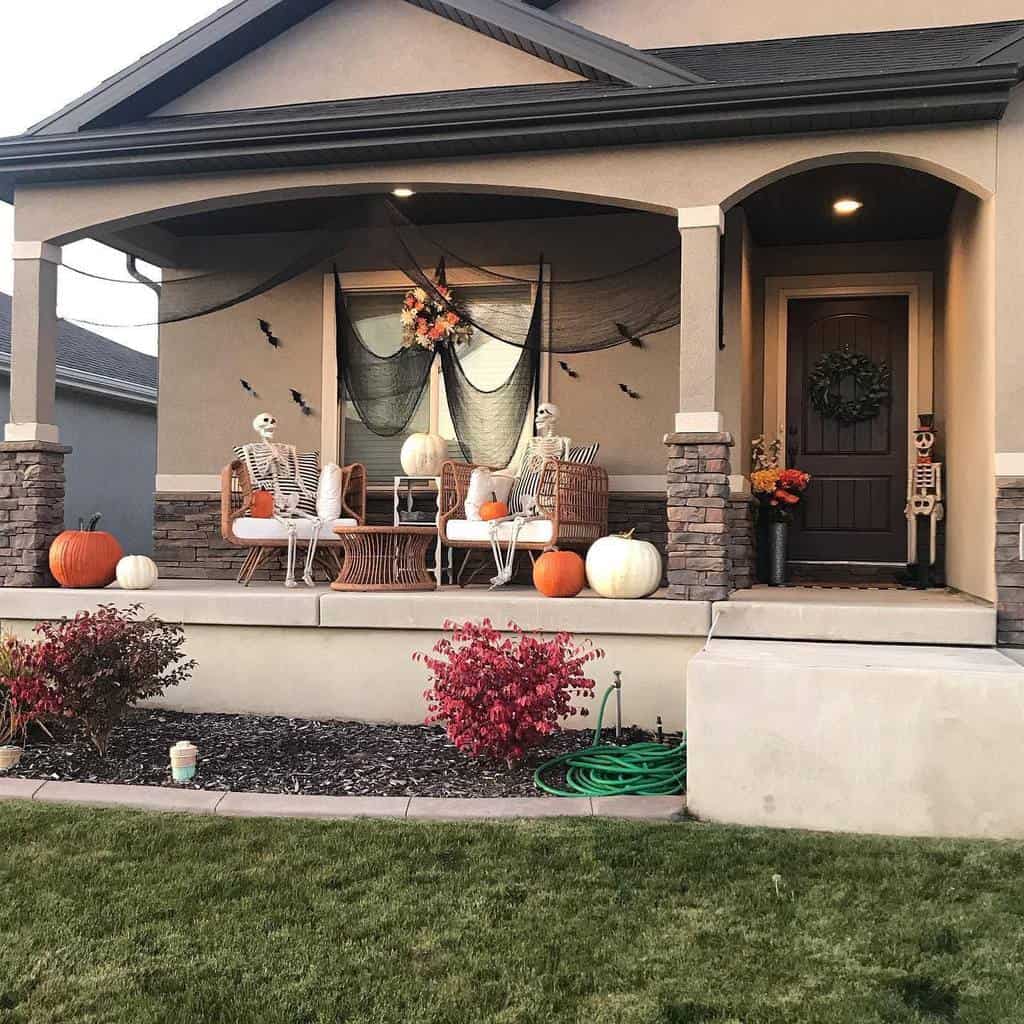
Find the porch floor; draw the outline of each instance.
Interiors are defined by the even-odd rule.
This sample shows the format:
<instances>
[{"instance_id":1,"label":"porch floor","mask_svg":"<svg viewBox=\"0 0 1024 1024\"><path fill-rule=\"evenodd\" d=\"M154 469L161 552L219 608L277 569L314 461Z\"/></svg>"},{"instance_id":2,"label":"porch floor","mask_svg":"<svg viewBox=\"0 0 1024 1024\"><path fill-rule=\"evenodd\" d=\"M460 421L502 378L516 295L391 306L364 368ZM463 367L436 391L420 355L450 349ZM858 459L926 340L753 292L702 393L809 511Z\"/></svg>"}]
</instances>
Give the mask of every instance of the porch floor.
<instances>
[{"instance_id":1,"label":"porch floor","mask_svg":"<svg viewBox=\"0 0 1024 1024\"><path fill-rule=\"evenodd\" d=\"M734 593L729 601L716 604L713 612L718 618L714 633L722 637L837 641L873 643L990 646L995 644L996 610L992 604L953 590L938 589L922 591L882 587L861 588L796 586L780 588L759 586Z\"/></svg>"}]
</instances>

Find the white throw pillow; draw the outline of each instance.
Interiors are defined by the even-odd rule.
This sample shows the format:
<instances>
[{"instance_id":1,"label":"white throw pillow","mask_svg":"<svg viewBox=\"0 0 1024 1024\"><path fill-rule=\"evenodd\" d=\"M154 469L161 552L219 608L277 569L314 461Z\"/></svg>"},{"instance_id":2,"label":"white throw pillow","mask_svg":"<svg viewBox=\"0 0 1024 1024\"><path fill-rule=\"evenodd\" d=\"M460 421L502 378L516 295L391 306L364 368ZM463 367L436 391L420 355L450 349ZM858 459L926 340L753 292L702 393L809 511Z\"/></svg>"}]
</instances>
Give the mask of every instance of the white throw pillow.
<instances>
[{"instance_id":1,"label":"white throw pillow","mask_svg":"<svg viewBox=\"0 0 1024 1024\"><path fill-rule=\"evenodd\" d=\"M504 471L494 471L481 467L473 470L467 492L465 503L466 519L470 521L480 521L481 505L495 500L507 503L515 477Z\"/></svg>"},{"instance_id":2,"label":"white throw pillow","mask_svg":"<svg viewBox=\"0 0 1024 1024\"><path fill-rule=\"evenodd\" d=\"M329 463L323 467L320 473L317 491L316 505L318 517L323 520L332 521L339 518L341 513L343 472L341 467L337 464Z\"/></svg>"}]
</instances>

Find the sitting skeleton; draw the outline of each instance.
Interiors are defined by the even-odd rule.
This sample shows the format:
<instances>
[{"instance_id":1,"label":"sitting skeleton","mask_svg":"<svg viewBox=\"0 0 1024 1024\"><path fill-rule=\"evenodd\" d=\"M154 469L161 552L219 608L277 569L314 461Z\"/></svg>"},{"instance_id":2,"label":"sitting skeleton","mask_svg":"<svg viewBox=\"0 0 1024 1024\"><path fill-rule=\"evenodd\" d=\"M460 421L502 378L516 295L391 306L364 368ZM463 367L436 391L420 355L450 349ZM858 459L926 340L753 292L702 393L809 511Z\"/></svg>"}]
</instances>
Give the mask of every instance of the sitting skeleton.
<instances>
[{"instance_id":1,"label":"sitting skeleton","mask_svg":"<svg viewBox=\"0 0 1024 1024\"><path fill-rule=\"evenodd\" d=\"M299 524L306 522L312 524L302 579L308 587L314 585L312 571L323 520L301 508L300 504L304 498L311 504L315 504L315 495L310 493L299 470L299 458L295 446L273 441L277 423L276 418L266 412L255 417L252 426L261 440L241 446L243 458L251 481L271 479L274 502L273 518L285 528L287 536L287 554L285 587L296 588L295 571Z\"/></svg>"},{"instance_id":2,"label":"sitting skeleton","mask_svg":"<svg viewBox=\"0 0 1024 1024\"><path fill-rule=\"evenodd\" d=\"M536 435L529 440L517 473L518 478L539 482L540 473L545 461L550 459L567 460L571 444L570 438L556 435L553 430L560 417L560 409L552 403L543 403L538 408L535 420ZM524 524L543 518L538 512L537 495L523 496L521 510L509 516L489 521L489 538L498 574L490 580L493 589L511 582L519 534ZM507 550L502 553L499 537L500 526L504 523L511 523L510 535Z\"/></svg>"}]
</instances>

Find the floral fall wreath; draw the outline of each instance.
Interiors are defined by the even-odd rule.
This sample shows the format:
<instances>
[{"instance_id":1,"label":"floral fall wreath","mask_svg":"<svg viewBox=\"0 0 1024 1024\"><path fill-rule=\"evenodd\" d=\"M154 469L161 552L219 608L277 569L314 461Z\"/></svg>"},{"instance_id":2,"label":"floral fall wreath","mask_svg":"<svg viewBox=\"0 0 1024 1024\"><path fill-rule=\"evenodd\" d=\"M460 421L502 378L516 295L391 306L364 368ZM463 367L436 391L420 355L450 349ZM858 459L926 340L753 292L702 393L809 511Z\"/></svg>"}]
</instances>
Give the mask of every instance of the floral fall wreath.
<instances>
[{"instance_id":1,"label":"floral fall wreath","mask_svg":"<svg viewBox=\"0 0 1024 1024\"><path fill-rule=\"evenodd\" d=\"M836 420L844 424L851 424L872 419L877 416L882 406L891 397L891 371L885 363L876 364L868 357L845 348L824 354L814 364L808 376L808 390L812 406L822 418ZM839 388L845 378L852 378L854 395L844 399Z\"/></svg>"},{"instance_id":2,"label":"floral fall wreath","mask_svg":"<svg viewBox=\"0 0 1024 1024\"><path fill-rule=\"evenodd\" d=\"M401 314L403 333L403 346L408 347L419 345L433 351L439 343L453 341L460 343L469 341L473 332L471 325L465 322L453 308L451 291L446 284L440 282L434 286L436 294L430 294L424 288L416 287L409 290L404 299Z\"/></svg>"}]
</instances>

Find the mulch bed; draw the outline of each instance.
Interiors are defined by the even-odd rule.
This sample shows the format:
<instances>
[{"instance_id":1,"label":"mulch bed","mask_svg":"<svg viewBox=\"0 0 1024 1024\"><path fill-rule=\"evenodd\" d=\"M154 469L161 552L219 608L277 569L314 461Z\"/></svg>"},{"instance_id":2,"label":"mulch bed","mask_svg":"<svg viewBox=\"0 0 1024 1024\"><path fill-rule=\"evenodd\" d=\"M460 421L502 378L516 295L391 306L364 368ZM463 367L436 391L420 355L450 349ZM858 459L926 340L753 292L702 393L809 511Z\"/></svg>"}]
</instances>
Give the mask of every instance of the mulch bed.
<instances>
[{"instance_id":1,"label":"mulch bed","mask_svg":"<svg viewBox=\"0 0 1024 1024\"><path fill-rule=\"evenodd\" d=\"M242 715L198 714L136 709L114 732L106 758L102 758L68 726L51 739L34 730L19 766L7 776L35 779L140 785L171 785L168 747L187 738L199 747L199 769L191 789L353 796L536 797L532 779L535 767L552 756L593 743L592 730L568 731L555 736L517 768L472 760L452 747L442 729L417 726L387 726ZM623 730L622 742L631 743L651 738L640 729ZM605 730L605 741L613 741L611 730Z\"/></svg>"}]
</instances>

